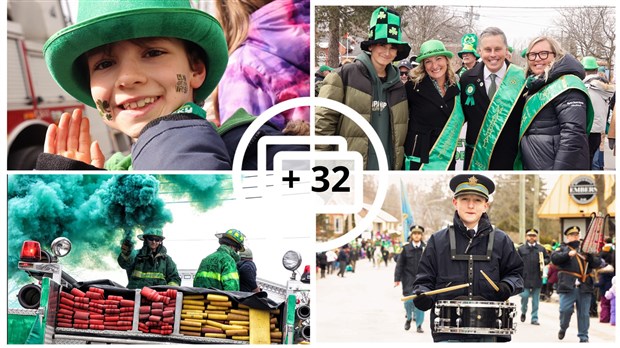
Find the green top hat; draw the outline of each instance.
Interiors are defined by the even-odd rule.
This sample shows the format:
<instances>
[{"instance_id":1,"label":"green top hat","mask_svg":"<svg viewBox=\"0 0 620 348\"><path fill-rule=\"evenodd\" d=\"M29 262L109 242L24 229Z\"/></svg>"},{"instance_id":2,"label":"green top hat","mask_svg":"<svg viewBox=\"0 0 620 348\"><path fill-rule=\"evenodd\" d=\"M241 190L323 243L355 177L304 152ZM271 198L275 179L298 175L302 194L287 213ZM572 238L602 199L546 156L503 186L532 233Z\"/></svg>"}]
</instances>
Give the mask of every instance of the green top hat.
<instances>
[{"instance_id":1,"label":"green top hat","mask_svg":"<svg viewBox=\"0 0 620 348\"><path fill-rule=\"evenodd\" d=\"M493 181L487 177L479 174L461 174L452 178L449 185L454 194L455 198L461 195L470 194L478 195L488 200L489 199L489 195L493 193L495 189L495 185Z\"/></svg>"},{"instance_id":2,"label":"green top hat","mask_svg":"<svg viewBox=\"0 0 620 348\"><path fill-rule=\"evenodd\" d=\"M245 235L241 232L238 230L234 229L230 229L223 233L218 233L214 235L219 239L224 238L225 238L229 239L235 242L240 246L239 251L243 251L245 250L244 245Z\"/></svg>"},{"instance_id":3,"label":"green top hat","mask_svg":"<svg viewBox=\"0 0 620 348\"><path fill-rule=\"evenodd\" d=\"M584 57L583 57L581 62L585 70L597 70L599 67L597 63L596 58L592 56L586 56Z\"/></svg>"},{"instance_id":4,"label":"green top hat","mask_svg":"<svg viewBox=\"0 0 620 348\"><path fill-rule=\"evenodd\" d=\"M437 40L428 40L421 45L420 49L420 53L416 59L416 62L421 63L425 59L430 57L443 55L449 58L453 58L453 53L445 49L445 45L441 41Z\"/></svg>"},{"instance_id":5,"label":"green top hat","mask_svg":"<svg viewBox=\"0 0 620 348\"><path fill-rule=\"evenodd\" d=\"M575 234L579 234L580 232L580 228L577 226L570 226L564 231L564 235Z\"/></svg>"},{"instance_id":6,"label":"green top hat","mask_svg":"<svg viewBox=\"0 0 620 348\"><path fill-rule=\"evenodd\" d=\"M480 58L479 54L477 52L478 38L476 34L470 33L469 34L465 34L461 39L462 46L462 50L457 53L460 58L462 58L462 54L465 53L469 53L473 54L476 58L476 59Z\"/></svg>"},{"instance_id":7,"label":"green top hat","mask_svg":"<svg viewBox=\"0 0 620 348\"><path fill-rule=\"evenodd\" d=\"M88 71L81 58L84 53L100 46L124 40L148 37L168 37L186 40L195 43L205 51L207 73L205 81L195 92L194 98L197 102L206 99L216 86L224 73L228 60L228 51L226 41L221 26L217 20L205 12L192 8L189 0L131 0L80 0L78 6L77 23L61 30L48 39L44 46L43 51L46 62L52 76L61 87L79 101L96 108L90 92L90 84Z\"/></svg>"},{"instance_id":8,"label":"green top hat","mask_svg":"<svg viewBox=\"0 0 620 348\"><path fill-rule=\"evenodd\" d=\"M360 46L363 51L368 51L370 46L376 44L390 44L396 46L399 50L394 60L401 60L407 58L410 52L411 48L407 42L401 41L401 21L398 13L385 7L378 7L373 13L370 22L370 27L368 36L368 40L361 42Z\"/></svg>"},{"instance_id":9,"label":"green top hat","mask_svg":"<svg viewBox=\"0 0 620 348\"><path fill-rule=\"evenodd\" d=\"M147 236L156 236L161 238L162 240L166 238L163 235L163 230L160 228L149 228L142 232L144 233L139 235L136 237L140 240L144 240L144 237Z\"/></svg>"}]
</instances>

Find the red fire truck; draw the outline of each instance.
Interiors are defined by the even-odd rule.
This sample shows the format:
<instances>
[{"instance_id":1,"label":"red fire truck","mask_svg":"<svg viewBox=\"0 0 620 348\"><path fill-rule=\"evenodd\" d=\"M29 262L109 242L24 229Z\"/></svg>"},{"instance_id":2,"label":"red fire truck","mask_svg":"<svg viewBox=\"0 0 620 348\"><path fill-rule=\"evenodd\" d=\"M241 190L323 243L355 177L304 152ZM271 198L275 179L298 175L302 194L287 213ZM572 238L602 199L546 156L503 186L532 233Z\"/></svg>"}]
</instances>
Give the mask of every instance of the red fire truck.
<instances>
[{"instance_id":1,"label":"red fire truck","mask_svg":"<svg viewBox=\"0 0 620 348\"><path fill-rule=\"evenodd\" d=\"M81 109L86 116L91 118L91 132L101 145L104 154L108 155L118 151L127 153L130 148L130 138L108 128L98 118L96 110L86 106L73 98L56 84L46 66L43 56L42 49L45 42L50 36L68 24L61 1L22 1L8 0L7 43L7 142L8 158L7 169L12 170L26 170L34 168L38 154L42 152L47 126L53 122L57 122L63 112L71 112L75 109Z\"/></svg>"}]
</instances>

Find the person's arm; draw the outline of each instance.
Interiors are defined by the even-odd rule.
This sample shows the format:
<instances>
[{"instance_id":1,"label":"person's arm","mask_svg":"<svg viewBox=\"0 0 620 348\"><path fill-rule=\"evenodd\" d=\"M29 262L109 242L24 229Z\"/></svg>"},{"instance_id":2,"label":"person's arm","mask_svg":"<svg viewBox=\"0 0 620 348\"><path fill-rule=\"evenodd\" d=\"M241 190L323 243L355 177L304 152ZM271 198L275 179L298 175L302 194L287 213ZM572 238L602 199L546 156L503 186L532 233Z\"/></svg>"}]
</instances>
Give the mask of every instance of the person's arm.
<instances>
[{"instance_id":1,"label":"person's arm","mask_svg":"<svg viewBox=\"0 0 620 348\"><path fill-rule=\"evenodd\" d=\"M565 169L589 169L576 167L575 160L579 160L579 157L586 156L589 163L587 132L586 134L586 122L587 104L586 95L579 91L570 90L552 100L558 120L560 129L560 140L553 167L554 170ZM555 99L562 100L558 103L554 103Z\"/></svg>"},{"instance_id":2,"label":"person's arm","mask_svg":"<svg viewBox=\"0 0 620 348\"><path fill-rule=\"evenodd\" d=\"M252 290L251 291L255 293L261 291L258 285L256 280L257 278L257 273L256 268L254 264L253 263L251 268L250 266L249 273L248 271L249 275L248 281L249 285Z\"/></svg>"},{"instance_id":3,"label":"person's arm","mask_svg":"<svg viewBox=\"0 0 620 348\"><path fill-rule=\"evenodd\" d=\"M123 240L121 247L121 251L117 259L118 264L121 268L129 271L133 267L135 259L140 249L134 251L132 250L133 246L132 242L128 240Z\"/></svg>"},{"instance_id":4,"label":"person's arm","mask_svg":"<svg viewBox=\"0 0 620 348\"><path fill-rule=\"evenodd\" d=\"M561 247L551 254L551 261L554 265L559 266L566 263L571 261L570 260L571 256L569 255L570 249Z\"/></svg>"},{"instance_id":5,"label":"person's arm","mask_svg":"<svg viewBox=\"0 0 620 348\"><path fill-rule=\"evenodd\" d=\"M433 234L428 241L421 258L418 267L418 271L413 286L413 292L415 293L419 291L424 292L435 290L436 286L437 270L437 258L443 256L447 257L450 255L437 255L437 251L435 243L435 236Z\"/></svg>"},{"instance_id":6,"label":"person's arm","mask_svg":"<svg viewBox=\"0 0 620 348\"><path fill-rule=\"evenodd\" d=\"M550 256L546 249L543 246L542 250L543 254L544 264L547 265L549 264L551 260L550 261Z\"/></svg>"},{"instance_id":7,"label":"person's arm","mask_svg":"<svg viewBox=\"0 0 620 348\"><path fill-rule=\"evenodd\" d=\"M315 134L321 136L326 136L337 135L338 124L342 116L338 111L323 107L316 107L315 116ZM332 72L324 79L324 83L319 92L319 97L330 99L344 104L344 91L346 87L344 85L339 73ZM335 150L334 146L326 145L318 145L315 147L319 150Z\"/></svg>"},{"instance_id":8,"label":"person's arm","mask_svg":"<svg viewBox=\"0 0 620 348\"><path fill-rule=\"evenodd\" d=\"M232 258L228 258L231 260L226 260L222 268L221 276L221 280L223 288L223 290L230 291L240 291L239 275L236 264Z\"/></svg>"},{"instance_id":9,"label":"person's arm","mask_svg":"<svg viewBox=\"0 0 620 348\"><path fill-rule=\"evenodd\" d=\"M220 123L222 124L236 112L239 108L243 108L251 114L258 116L263 111L268 109L275 104L275 98L269 84L265 81L266 77L256 70L255 66L242 66L239 62L229 61L229 64L224 75L218 85L218 91Z\"/></svg>"},{"instance_id":10,"label":"person's arm","mask_svg":"<svg viewBox=\"0 0 620 348\"><path fill-rule=\"evenodd\" d=\"M404 246L401 252L400 257L398 257L397 263L395 267L394 278L394 287L399 286L402 278L402 273L404 268L405 258L404 253L405 255L405 249Z\"/></svg>"},{"instance_id":11,"label":"person's arm","mask_svg":"<svg viewBox=\"0 0 620 348\"><path fill-rule=\"evenodd\" d=\"M98 168L104 168L105 158L97 141L91 142L90 126L88 117L83 117L81 109L75 109L71 115L68 113L63 113L58 124L51 124L47 130L44 145L44 153L56 155L88 164Z\"/></svg>"},{"instance_id":12,"label":"person's arm","mask_svg":"<svg viewBox=\"0 0 620 348\"><path fill-rule=\"evenodd\" d=\"M180 286L181 284L181 280L176 264L169 255L167 255L166 266L166 272L165 276L167 284L167 285L172 286Z\"/></svg>"},{"instance_id":13,"label":"person's arm","mask_svg":"<svg viewBox=\"0 0 620 348\"><path fill-rule=\"evenodd\" d=\"M524 285L522 274L524 266L523 261L516 250L512 241L507 235L503 234L503 242L500 238L500 243L498 243L501 247L501 258L499 262L500 266L500 283L504 283L508 284L510 288L510 296L515 295L523 291ZM500 288L502 284L497 284Z\"/></svg>"}]
</instances>

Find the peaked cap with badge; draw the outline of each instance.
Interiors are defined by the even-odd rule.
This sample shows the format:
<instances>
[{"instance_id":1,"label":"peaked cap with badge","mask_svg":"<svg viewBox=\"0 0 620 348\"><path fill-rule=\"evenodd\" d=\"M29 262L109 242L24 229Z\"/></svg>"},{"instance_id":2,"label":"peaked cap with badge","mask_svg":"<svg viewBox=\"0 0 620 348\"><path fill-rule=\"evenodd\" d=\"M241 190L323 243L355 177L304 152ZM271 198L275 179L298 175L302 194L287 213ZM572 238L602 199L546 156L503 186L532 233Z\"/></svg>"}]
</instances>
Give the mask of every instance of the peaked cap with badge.
<instances>
[{"instance_id":1,"label":"peaked cap with badge","mask_svg":"<svg viewBox=\"0 0 620 348\"><path fill-rule=\"evenodd\" d=\"M580 228L577 226L571 226L564 230L564 235L575 234L579 234L580 232Z\"/></svg>"},{"instance_id":2,"label":"peaked cap with badge","mask_svg":"<svg viewBox=\"0 0 620 348\"><path fill-rule=\"evenodd\" d=\"M539 232L537 229L531 228L526 231L526 235L533 235L538 236Z\"/></svg>"},{"instance_id":3,"label":"peaked cap with badge","mask_svg":"<svg viewBox=\"0 0 620 348\"><path fill-rule=\"evenodd\" d=\"M390 44L397 47L398 52L394 60L400 60L408 58L411 48L408 42L401 41L401 22L400 15L396 12L386 7L378 7L373 13L371 17L368 36L368 40L361 42L360 47L362 50L368 52L371 45L380 44Z\"/></svg>"},{"instance_id":4,"label":"peaked cap with badge","mask_svg":"<svg viewBox=\"0 0 620 348\"><path fill-rule=\"evenodd\" d=\"M410 227L410 232L412 233L416 232L417 233L424 233L425 230L423 226L419 225L414 225Z\"/></svg>"},{"instance_id":5,"label":"peaked cap with badge","mask_svg":"<svg viewBox=\"0 0 620 348\"><path fill-rule=\"evenodd\" d=\"M472 194L480 196L488 200L490 195L495 191L495 183L488 177L478 174L461 174L451 178L449 185L454 194L454 198L467 194Z\"/></svg>"}]
</instances>

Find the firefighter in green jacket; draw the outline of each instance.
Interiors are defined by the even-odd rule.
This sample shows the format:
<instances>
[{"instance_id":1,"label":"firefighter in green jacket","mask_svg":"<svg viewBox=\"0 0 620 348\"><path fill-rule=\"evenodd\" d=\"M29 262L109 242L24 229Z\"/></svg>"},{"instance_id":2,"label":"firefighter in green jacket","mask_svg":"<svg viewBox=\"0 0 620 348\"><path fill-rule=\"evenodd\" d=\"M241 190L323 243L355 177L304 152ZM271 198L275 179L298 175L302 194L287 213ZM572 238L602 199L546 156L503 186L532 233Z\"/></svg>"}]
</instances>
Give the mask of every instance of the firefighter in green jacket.
<instances>
[{"instance_id":1,"label":"firefighter in green jacket","mask_svg":"<svg viewBox=\"0 0 620 348\"><path fill-rule=\"evenodd\" d=\"M127 288L132 289L137 289L146 286L164 285L179 286L181 281L176 264L168 254L166 249L163 245L163 231L158 228L147 229L143 234L138 235L138 239L145 241L141 249L132 250L133 244L131 240L125 239L121 247L121 252L117 260L120 267L126 270L129 281Z\"/></svg>"},{"instance_id":2,"label":"firefighter in green jacket","mask_svg":"<svg viewBox=\"0 0 620 348\"><path fill-rule=\"evenodd\" d=\"M196 287L211 288L228 291L240 291L239 277L236 264L239 259L238 251L245 251L244 245L245 235L236 229L231 229L223 233L214 234L219 240L220 247L213 253L202 260L194 279L193 286Z\"/></svg>"}]
</instances>

